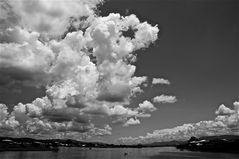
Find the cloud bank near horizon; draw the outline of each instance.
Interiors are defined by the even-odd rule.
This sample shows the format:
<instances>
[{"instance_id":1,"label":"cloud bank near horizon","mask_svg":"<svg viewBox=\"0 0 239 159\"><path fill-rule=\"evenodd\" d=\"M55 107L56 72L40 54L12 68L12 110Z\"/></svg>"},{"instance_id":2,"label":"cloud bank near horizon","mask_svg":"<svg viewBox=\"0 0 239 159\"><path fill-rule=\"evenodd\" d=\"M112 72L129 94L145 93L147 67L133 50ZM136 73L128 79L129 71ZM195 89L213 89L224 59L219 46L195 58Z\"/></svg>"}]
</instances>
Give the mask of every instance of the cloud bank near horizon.
<instances>
[{"instance_id":1,"label":"cloud bank near horizon","mask_svg":"<svg viewBox=\"0 0 239 159\"><path fill-rule=\"evenodd\" d=\"M239 135L239 102L235 101L233 104L234 108L232 109L229 108L224 105L223 104L219 106L215 113L216 116L214 120L205 121L201 121L196 123L192 123L184 124L183 125L172 128L167 129L155 130L151 133L147 133L145 136L131 137L132 136L119 138L116 142L120 144L137 144L141 143L141 144L157 142L171 141L175 140L182 141L187 140L191 137L193 136L198 137L204 136L225 135Z\"/></svg>"}]
</instances>

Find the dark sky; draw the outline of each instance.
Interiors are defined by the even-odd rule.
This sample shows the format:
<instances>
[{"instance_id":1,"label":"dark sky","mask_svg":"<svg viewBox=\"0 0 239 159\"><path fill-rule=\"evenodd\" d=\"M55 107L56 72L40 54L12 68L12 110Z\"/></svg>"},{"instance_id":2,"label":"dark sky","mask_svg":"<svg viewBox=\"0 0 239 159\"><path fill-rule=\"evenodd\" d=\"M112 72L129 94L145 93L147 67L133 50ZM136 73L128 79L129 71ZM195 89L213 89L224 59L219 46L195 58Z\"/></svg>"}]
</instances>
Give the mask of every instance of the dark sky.
<instances>
[{"instance_id":1,"label":"dark sky","mask_svg":"<svg viewBox=\"0 0 239 159\"><path fill-rule=\"evenodd\" d=\"M219 105L223 103L232 107L232 103L239 98L239 59L238 55L239 47L239 1L235 0L112 0L106 2L101 8L101 15L107 15L113 12L123 15L136 14L141 21L147 21L155 26L157 23L160 30L159 39L147 49L138 51L138 55L136 76L148 75L149 79L156 77L168 78L172 85L161 85L145 88L145 93L132 100L131 107L137 107L139 103L162 94L175 95L179 101L173 104L165 104L157 105L158 111L152 113L152 117L142 120L140 125L124 128L120 125L112 125L112 136L107 136L105 140L112 141L116 138L124 136L136 136L143 135L156 129L170 128L182 124L214 119L214 114ZM30 102L36 98L45 95L43 88L26 87L20 86L13 91L10 85L8 90L5 86L0 88L0 103L7 103L10 107L19 102Z\"/></svg>"},{"instance_id":2,"label":"dark sky","mask_svg":"<svg viewBox=\"0 0 239 159\"><path fill-rule=\"evenodd\" d=\"M239 5L238 1L226 0L128 0L112 0L104 4L101 14L106 15L112 12L118 12L122 14L136 14L142 21L146 20L152 24L158 24L160 31L159 40L148 49L139 52L137 64L137 71L136 75L146 75L150 77L163 77L168 79L173 83L169 86L157 86L153 89L147 88L144 95L136 99L137 103L163 93L176 95L179 101L174 104L166 104L158 106L159 110L152 114L152 118L142 120L142 124L124 129L113 129L114 135L112 138L120 136L134 136L143 135L156 129L167 128L173 127L185 123L197 122L201 120L210 120L214 119L214 113L218 106L223 103L231 107L233 102L239 97L239 69L238 65L239 61L238 53L239 41Z\"/></svg>"}]
</instances>

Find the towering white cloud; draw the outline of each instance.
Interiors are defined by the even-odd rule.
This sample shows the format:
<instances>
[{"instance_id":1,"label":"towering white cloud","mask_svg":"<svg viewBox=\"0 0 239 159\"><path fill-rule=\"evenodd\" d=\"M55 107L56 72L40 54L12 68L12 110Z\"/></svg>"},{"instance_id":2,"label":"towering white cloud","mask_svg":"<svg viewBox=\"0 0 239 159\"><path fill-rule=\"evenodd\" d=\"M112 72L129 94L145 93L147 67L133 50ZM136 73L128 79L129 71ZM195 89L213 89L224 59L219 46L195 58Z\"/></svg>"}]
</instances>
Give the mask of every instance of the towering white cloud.
<instances>
[{"instance_id":1,"label":"towering white cloud","mask_svg":"<svg viewBox=\"0 0 239 159\"><path fill-rule=\"evenodd\" d=\"M94 135L110 135L111 128L109 125L101 126L95 126L92 119L104 116L112 117L113 123L119 123L129 125L141 123L137 118L149 117L151 112L156 110L149 101L137 108L128 108L131 98L142 92L141 86L147 82L147 76L138 77L134 76L136 67L132 62L135 62L136 56L134 51L139 49L146 48L157 39L159 30L156 24L154 27L146 22L140 22L136 15L122 16L120 14L112 13L105 17L97 16L94 11L97 5L103 1L99 0L71 0L67 1L45 0L34 0L30 1L26 0L18 1L2 0L0 4L0 72L1 79L0 82L6 85L23 85L37 87L44 87L46 90L46 96L41 98L36 98L33 102L25 104L21 103L15 105L13 111L8 113L5 105L1 105L1 120L0 129L10 135L17 135L21 136L34 135L40 137L67 137L71 135L76 137L83 138ZM124 32L130 29L134 31L134 37L125 37ZM74 27L75 31L69 32L68 27ZM4 131L7 128L12 131Z\"/></svg>"}]
</instances>

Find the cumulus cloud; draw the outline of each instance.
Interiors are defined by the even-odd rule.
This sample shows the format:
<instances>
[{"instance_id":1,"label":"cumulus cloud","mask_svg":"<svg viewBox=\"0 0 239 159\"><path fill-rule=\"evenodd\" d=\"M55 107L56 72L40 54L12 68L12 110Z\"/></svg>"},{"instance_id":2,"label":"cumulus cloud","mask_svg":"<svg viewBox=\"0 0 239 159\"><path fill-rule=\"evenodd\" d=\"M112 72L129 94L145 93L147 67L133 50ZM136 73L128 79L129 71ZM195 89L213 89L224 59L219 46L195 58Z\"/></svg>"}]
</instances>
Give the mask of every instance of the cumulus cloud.
<instances>
[{"instance_id":1,"label":"cumulus cloud","mask_svg":"<svg viewBox=\"0 0 239 159\"><path fill-rule=\"evenodd\" d=\"M190 137L195 136L197 137L206 136L220 135L231 134L238 135L239 116L238 109L238 102L234 102L234 108L233 110L229 108L224 105L220 105L218 109L216 111L216 116L214 120L205 121L201 121L196 123L192 123L184 124L183 125L172 128L167 129L155 130L151 133L147 133L145 136L133 137L123 137L116 141L119 143L128 144L148 143L155 142L160 142L176 140L188 140Z\"/></svg>"},{"instance_id":2,"label":"cumulus cloud","mask_svg":"<svg viewBox=\"0 0 239 159\"><path fill-rule=\"evenodd\" d=\"M156 106L155 108L154 105L152 103L146 100L144 102L139 104L139 106L138 110L146 113L152 112L157 110Z\"/></svg>"},{"instance_id":3,"label":"cumulus cloud","mask_svg":"<svg viewBox=\"0 0 239 159\"><path fill-rule=\"evenodd\" d=\"M239 112L239 102L237 101L236 100L233 104L234 106L234 110L237 112Z\"/></svg>"},{"instance_id":4,"label":"cumulus cloud","mask_svg":"<svg viewBox=\"0 0 239 159\"><path fill-rule=\"evenodd\" d=\"M21 103L16 104L11 112L7 112L7 106L1 103L0 122L0 129L2 134L15 135L21 136L34 135L40 138L55 136L59 138L72 136L80 138L85 138L96 135L111 135L111 127L107 124L102 127L95 126L92 120L99 117L106 116L112 118L113 123L119 123L129 125L141 123L137 118L151 117L149 113L156 110L150 102L145 102L137 108L129 108L131 99L143 91L142 86L146 84L147 80L147 76L135 77L136 66L133 64L136 60L135 50L146 48L157 40L159 30L157 25L154 26L146 22L141 22L136 15L122 16L116 12L103 17L96 15L94 11L99 3L103 0L76 0L64 1L46 0L18 1L2 0L0 4L0 87L19 85L29 86L38 88L44 86L46 96L37 98L33 101L27 104ZM134 31L134 36L130 37L125 36L124 32L130 29ZM73 31L68 27L74 27Z\"/></svg>"},{"instance_id":5,"label":"cumulus cloud","mask_svg":"<svg viewBox=\"0 0 239 159\"><path fill-rule=\"evenodd\" d=\"M100 136L111 135L112 133L112 131L111 133L112 129L108 124L103 127L105 128L97 128L91 129L89 133L93 136Z\"/></svg>"},{"instance_id":6,"label":"cumulus cloud","mask_svg":"<svg viewBox=\"0 0 239 159\"><path fill-rule=\"evenodd\" d=\"M224 105L223 103L222 105L220 105L218 109L215 113L217 115L229 115L234 113L234 110L232 110Z\"/></svg>"},{"instance_id":7,"label":"cumulus cloud","mask_svg":"<svg viewBox=\"0 0 239 159\"><path fill-rule=\"evenodd\" d=\"M8 115L7 106L4 104L0 104L0 121L2 121L6 119Z\"/></svg>"},{"instance_id":8,"label":"cumulus cloud","mask_svg":"<svg viewBox=\"0 0 239 159\"><path fill-rule=\"evenodd\" d=\"M27 0L16 1L6 0L1 2L4 10L1 12L5 13L9 21L8 23L11 23L11 17L9 16L19 16L18 21L18 25L25 28L36 31L42 34L48 34L53 36L60 35L65 31L69 25L70 18L72 17L79 18L83 16L89 16L94 14L93 10L96 6L98 4L103 1L99 0L89 0L91 1L83 0L78 0L60 1L50 0L52 1L44 0L34 0L30 2ZM11 11L11 15L8 13ZM16 19L13 19L15 23Z\"/></svg>"},{"instance_id":9,"label":"cumulus cloud","mask_svg":"<svg viewBox=\"0 0 239 159\"><path fill-rule=\"evenodd\" d=\"M171 96L162 94L162 95L154 97L153 100L154 103L164 103L162 104L167 103L174 103L178 100L177 99L175 96Z\"/></svg>"},{"instance_id":10,"label":"cumulus cloud","mask_svg":"<svg viewBox=\"0 0 239 159\"><path fill-rule=\"evenodd\" d=\"M166 79L160 78L154 78L153 77L152 82L153 85L160 84L170 85L170 81Z\"/></svg>"},{"instance_id":11,"label":"cumulus cloud","mask_svg":"<svg viewBox=\"0 0 239 159\"><path fill-rule=\"evenodd\" d=\"M46 85L48 81L48 71L51 63L55 56L51 49L41 43L38 39L39 33L34 32L30 33L24 30L20 30L20 28L15 28L21 33L18 35L13 34L14 36L18 36L23 38L21 43L15 43L14 41L10 43L0 43L0 74L3 78L0 80L4 83L11 83L9 82L21 83L25 85L37 86ZM14 39L17 37L13 37Z\"/></svg>"},{"instance_id":12,"label":"cumulus cloud","mask_svg":"<svg viewBox=\"0 0 239 159\"><path fill-rule=\"evenodd\" d=\"M140 124L140 121L138 119L130 118L131 119L127 120L128 121L124 123L123 126L126 127L130 126L131 125L135 125Z\"/></svg>"}]
</instances>

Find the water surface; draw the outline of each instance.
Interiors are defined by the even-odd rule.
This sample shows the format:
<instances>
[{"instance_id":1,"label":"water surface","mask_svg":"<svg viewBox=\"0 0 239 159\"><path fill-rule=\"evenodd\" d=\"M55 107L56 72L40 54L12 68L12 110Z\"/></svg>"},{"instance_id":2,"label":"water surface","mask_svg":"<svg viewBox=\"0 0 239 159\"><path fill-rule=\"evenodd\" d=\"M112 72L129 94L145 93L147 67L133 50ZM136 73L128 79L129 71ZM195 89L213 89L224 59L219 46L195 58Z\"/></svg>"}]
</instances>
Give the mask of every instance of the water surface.
<instances>
[{"instance_id":1,"label":"water surface","mask_svg":"<svg viewBox=\"0 0 239 159\"><path fill-rule=\"evenodd\" d=\"M35 151L30 152L24 151L26 152L0 152L0 159L239 159L239 154L215 153L202 152L198 152L180 151L173 147L162 147L160 148L143 148L139 149L135 148L92 148L91 150L87 149L79 148L62 148L57 152L33 152ZM127 153L127 155L124 154Z\"/></svg>"}]
</instances>

